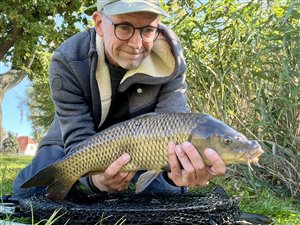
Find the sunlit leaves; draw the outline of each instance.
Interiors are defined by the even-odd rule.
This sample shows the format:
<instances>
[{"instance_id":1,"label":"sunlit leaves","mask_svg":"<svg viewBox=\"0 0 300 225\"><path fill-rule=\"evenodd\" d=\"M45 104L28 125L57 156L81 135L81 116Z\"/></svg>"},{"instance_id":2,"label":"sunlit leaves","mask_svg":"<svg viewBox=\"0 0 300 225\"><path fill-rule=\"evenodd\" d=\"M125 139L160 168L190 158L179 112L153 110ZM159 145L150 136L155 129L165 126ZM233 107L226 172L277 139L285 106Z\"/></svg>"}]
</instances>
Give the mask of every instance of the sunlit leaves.
<instances>
[{"instance_id":1,"label":"sunlit leaves","mask_svg":"<svg viewBox=\"0 0 300 225\"><path fill-rule=\"evenodd\" d=\"M197 1L192 8L184 6L184 1L172 1L172 8L179 9L174 11L166 7L172 15L171 19L165 18L166 22L172 27L181 39L184 49L188 67L187 79L189 87L188 92L190 105L193 111L198 111L211 114L225 121L245 133L248 137L260 140L266 151L272 149L272 156L279 156L292 163L288 165L283 163L284 167L269 164L275 161L270 157L266 163L270 168L261 172L262 178L266 178L271 183L275 180L290 191L291 195L299 195L299 186L300 174L293 168L299 168L299 144L297 145L295 139L300 136L300 87L299 83L300 71L300 29L299 10L300 3L296 1L238 1L234 0L222 1ZM279 171L278 174L269 175L271 170Z\"/></svg>"},{"instance_id":2,"label":"sunlit leaves","mask_svg":"<svg viewBox=\"0 0 300 225\"><path fill-rule=\"evenodd\" d=\"M190 102L192 109L211 113L235 125L242 125L235 120L236 116L246 123L244 125L253 127L253 122L260 118L267 124L274 126L272 132L261 133L261 138L272 138L281 133L278 127L290 126L294 127L282 140L289 138L294 135L299 124L296 120L297 113L290 114L290 110L283 113L282 109L289 107L294 112L299 111L296 104L299 100L299 89L295 77L299 75L299 35L300 25L298 17L300 4L293 1L284 2L280 1L232 1L196 1L193 8L186 7L182 1L169 1L169 5L179 11L172 11L172 18L166 20L179 36L182 42L188 64L188 77ZM256 113L256 108L265 108L268 118ZM270 127L265 127L263 131L269 131ZM274 114L275 110L282 113ZM256 123L259 131L260 124Z\"/></svg>"}]
</instances>

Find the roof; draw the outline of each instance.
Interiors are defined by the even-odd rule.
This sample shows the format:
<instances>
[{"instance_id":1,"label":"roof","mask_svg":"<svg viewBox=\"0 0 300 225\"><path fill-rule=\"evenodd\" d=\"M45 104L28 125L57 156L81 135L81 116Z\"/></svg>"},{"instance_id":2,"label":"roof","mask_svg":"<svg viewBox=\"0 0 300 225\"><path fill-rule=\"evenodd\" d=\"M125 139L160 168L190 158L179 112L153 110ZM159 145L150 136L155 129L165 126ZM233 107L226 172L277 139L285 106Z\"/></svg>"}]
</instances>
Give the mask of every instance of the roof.
<instances>
[{"instance_id":1,"label":"roof","mask_svg":"<svg viewBox=\"0 0 300 225\"><path fill-rule=\"evenodd\" d=\"M20 153L25 152L26 148L28 144L36 144L36 142L34 141L35 140L27 136L21 136L17 138L17 140L19 144L19 151Z\"/></svg>"}]
</instances>

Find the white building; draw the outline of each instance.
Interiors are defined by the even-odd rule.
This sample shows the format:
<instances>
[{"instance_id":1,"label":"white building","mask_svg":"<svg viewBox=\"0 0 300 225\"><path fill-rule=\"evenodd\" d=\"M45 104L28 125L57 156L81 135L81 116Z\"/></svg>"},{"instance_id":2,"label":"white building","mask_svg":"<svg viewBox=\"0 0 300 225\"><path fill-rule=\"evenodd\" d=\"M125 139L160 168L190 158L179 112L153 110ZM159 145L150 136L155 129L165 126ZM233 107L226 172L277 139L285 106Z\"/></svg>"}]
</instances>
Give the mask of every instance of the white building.
<instances>
[{"instance_id":1,"label":"white building","mask_svg":"<svg viewBox=\"0 0 300 225\"><path fill-rule=\"evenodd\" d=\"M28 155L34 156L37 150L38 144L31 138L27 136L21 136L17 138L17 140L19 144L19 154Z\"/></svg>"}]
</instances>

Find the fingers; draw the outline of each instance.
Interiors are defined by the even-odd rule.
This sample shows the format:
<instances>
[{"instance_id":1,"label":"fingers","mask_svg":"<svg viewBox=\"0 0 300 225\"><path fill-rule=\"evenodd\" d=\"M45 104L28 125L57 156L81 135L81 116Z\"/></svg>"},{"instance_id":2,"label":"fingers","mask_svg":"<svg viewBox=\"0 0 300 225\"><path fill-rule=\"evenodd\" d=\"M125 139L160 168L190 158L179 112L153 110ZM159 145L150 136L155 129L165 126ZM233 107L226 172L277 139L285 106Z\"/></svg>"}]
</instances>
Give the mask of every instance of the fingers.
<instances>
[{"instance_id":1,"label":"fingers","mask_svg":"<svg viewBox=\"0 0 300 225\"><path fill-rule=\"evenodd\" d=\"M122 155L109 166L107 168L104 173L104 176L107 178L111 178L115 176L122 168L125 165L130 161L130 155L126 153L125 153Z\"/></svg>"},{"instance_id":2,"label":"fingers","mask_svg":"<svg viewBox=\"0 0 300 225\"><path fill-rule=\"evenodd\" d=\"M129 183L135 174L135 172L120 172L123 166L127 164L130 160L130 156L126 153L121 156L109 166L107 168L103 173L96 175L92 176L92 179L93 183L99 190L109 192L118 192L127 189Z\"/></svg>"},{"instance_id":3,"label":"fingers","mask_svg":"<svg viewBox=\"0 0 300 225\"><path fill-rule=\"evenodd\" d=\"M218 154L212 149L209 148L204 151L204 152L207 158L211 163L212 166L208 168L209 173L212 175L217 176L224 175L226 171L226 166L224 162Z\"/></svg>"},{"instance_id":4,"label":"fingers","mask_svg":"<svg viewBox=\"0 0 300 225\"><path fill-rule=\"evenodd\" d=\"M226 170L225 164L218 154L212 149L206 149L205 155L212 165L211 167L206 166L201 156L195 147L189 142L185 142L181 145L175 145L174 143L170 142L168 146L168 154L171 171L168 175L173 182L178 186L205 186L214 176L223 175Z\"/></svg>"},{"instance_id":5,"label":"fingers","mask_svg":"<svg viewBox=\"0 0 300 225\"><path fill-rule=\"evenodd\" d=\"M185 184L188 186L194 185L195 177L196 177L195 170L190 160L185 152L184 148L182 145L178 145L175 147L175 151L178 158L183 168L183 169L181 172L181 177L180 175L183 184Z\"/></svg>"},{"instance_id":6,"label":"fingers","mask_svg":"<svg viewBox=\"0 0 300 225\"><path fill-rule=\"evenodd\" d=\"M97 175L93 175L92 177L92 181L95 187L97 187L100 191L111 192L118 192L123 191L127 189L130 181L133 177L135 174L134 172L130 172L128 173L116 174L116 176L110 179L105 178L103 174L103 173Z\"/></svg>"},{"instance_id":7,"label":"fingers","mask_svg":"<svg viewBox=\"0 0 300 225\"><path fill-rule=\"evenodd\" d=\"M173 181L177 186L193 186L195 181L195 169L192 164L189 158L185 152L185 149L189 147L190 146L176 145L171 142L168 146L168 154L170 165L171 170L171 174L168 174Z\"/></svg>"},{"instance_id":8,"label":"fingers","mask_svg":"<svg viewBox=\"0 0 300 225\"><path fill-rule=\"evenodd\" d=\"M208 168L204 162L197 149L189 142L185 142L182 144L184 149L187 156L190 161L191 166L193 166L195 175L195 181L194 179L192 183L191 181L192 186L203 186L207 185L208 181L212 179L213 177L213 175L209 173L208 172L207 170Z\"/></svg>"},{"instance_id":9,"label":"fingers","mask_svg":"<svg viewBox=\"0 0 300 225\"><path fill-rule=\"evenodd\" d=\"M116 182L111 183L110 188L112 189L111 193L112 192L118 191L117 192L123 191L127 189L130 181L133 177L136 174L133 172L129 172L125 173L121 173L119 177L116 175L115 179L113 180ZM117 179L119 178L120 178L121 179Z\"/></svg>"},{"instance_id":10,"label":"fingers","mask_svg":"<svg viewBox=\"0 0 300 225\"><path fill-rule=\"evenodd\" d=\"M168 173L169 178L178 186L184 186L181 181L182 179L182 175L180 165L175 152L175 147L176 147L174 143L173 142L169 142L168 147L168 155L171 172L172 173Z\"/></svg>"}]
</instances>

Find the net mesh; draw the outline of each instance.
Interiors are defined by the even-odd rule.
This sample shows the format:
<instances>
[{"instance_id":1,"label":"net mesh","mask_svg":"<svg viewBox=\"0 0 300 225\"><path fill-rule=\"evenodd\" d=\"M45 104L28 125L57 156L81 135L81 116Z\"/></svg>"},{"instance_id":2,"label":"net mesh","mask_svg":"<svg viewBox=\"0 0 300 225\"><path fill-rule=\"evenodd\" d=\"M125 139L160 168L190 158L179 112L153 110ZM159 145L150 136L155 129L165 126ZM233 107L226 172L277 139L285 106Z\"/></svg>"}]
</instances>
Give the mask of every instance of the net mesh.
<instances>
[{"instance_id":1,"label":"net mesh","mask_svg":"<svg viewBox=\"0 0 300 225\"><path fill-rule=\"evenodd\" d=\"M33 210L36 219L40 220L49 218L55 210L59 209L57 216L61 216L54 224L65 224L68 220L68 224L188 224L204 224L208 225L223 224L238 224L237 222L240 217L240 212L238 206L239 202L237 198L230 198L222 187L217 186L208 192L190 192L182 194L162 195L150 194L146 195L127 192L120 194L109 194L105 193L101 194L85 194L78 192L74 192L61 202L53 202L42 196L33 197L28 199L21 199L19 202L22 212L31 216L31 210Z\"/></svg>"}]
</instances>

